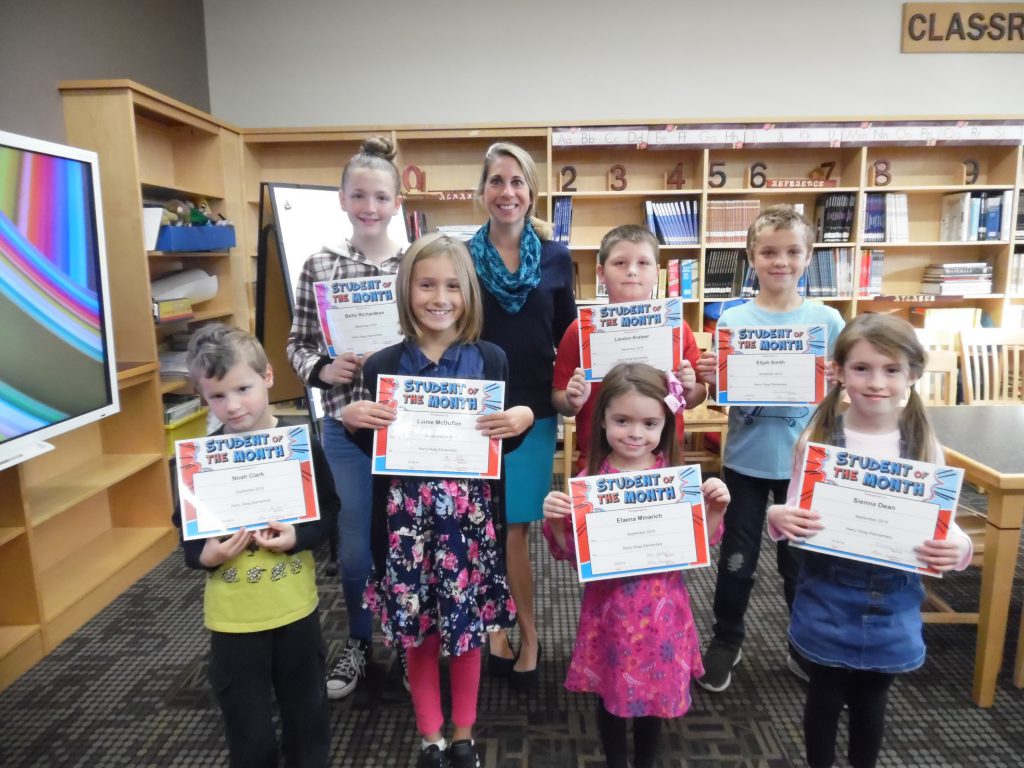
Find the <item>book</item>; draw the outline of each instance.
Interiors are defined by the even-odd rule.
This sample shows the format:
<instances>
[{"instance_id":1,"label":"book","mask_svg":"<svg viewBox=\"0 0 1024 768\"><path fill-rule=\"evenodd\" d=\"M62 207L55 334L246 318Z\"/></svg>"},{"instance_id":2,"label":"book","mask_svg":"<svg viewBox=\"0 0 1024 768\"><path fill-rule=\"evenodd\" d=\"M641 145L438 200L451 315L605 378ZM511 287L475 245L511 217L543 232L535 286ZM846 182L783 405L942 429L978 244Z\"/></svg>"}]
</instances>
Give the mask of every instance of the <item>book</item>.
<instances>
[{"instance_id":1,"label":"book","mask_svg":"<svg viewBox=\"0 0 1024 768\"><path fill-rule=\"evenodd\" d=\"M680 263L678 259L670 259L667 264L667 276L666 297L679 297L680 293Z\"/></svg>"},{"instance_id":2,"label":"book","mask_svg":"<svg viewBox=\"0 0 1024 768\"><path fill-rule=\"evenodd\" d=\"M194 315L191 299L186 298L178 298L174 299L154 300L151 305L155 324L164 324L192 319Z\"/></svg>"},{"instance_id":3,"label":"book","mask_svg":"<svg viewBox=\"0 0 1024 768\"><path fill-rule=\"evenodd\" d=\"M930 283L922 282L921 289L922 294L946 295L953 296L982 295L991 293L992 284L990 280L983 281L962 281L954 283Z\"/></svg>"}]
</instances>

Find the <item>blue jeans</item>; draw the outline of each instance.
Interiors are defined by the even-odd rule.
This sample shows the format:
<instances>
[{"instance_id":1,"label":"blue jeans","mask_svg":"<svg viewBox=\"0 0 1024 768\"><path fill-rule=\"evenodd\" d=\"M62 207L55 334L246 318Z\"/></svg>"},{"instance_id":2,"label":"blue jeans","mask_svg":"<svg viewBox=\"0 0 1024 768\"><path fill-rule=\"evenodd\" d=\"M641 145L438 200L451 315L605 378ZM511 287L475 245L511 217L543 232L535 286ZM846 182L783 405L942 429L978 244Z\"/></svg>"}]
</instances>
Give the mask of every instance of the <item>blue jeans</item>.
<instances>
[{"instance_id":1,"label":"blue jeans","mask_svg":"<svg viewBox=\"0 0 1024 768\"><path fill-rule=\"evenodd\" d=\"M713 609L714 614L713 637L715 641L735 649L741 646L745 637L744 618L753 588L766 516L768 497L771 492L774 503L785 504L789 481L757 478L736 472L726 467L721 475L731 494L731 501L725 515ZM784 540L777 543L777 568L783 579L784 594L788 609L792 609L800 563L798 554Z\"/></svg>"},{"instance_id":2,"label":"blue jeans","mask_svg":"<svg viewBox=\"0 0 1024 768\"><path fill-rule=\"evenodd\" d=\"M341 504L338 520L338 561L342 587L349 619L349 632L351 637L368 642L372 641L372 613L363 606L363 592L372 569L370 536L372 481L370 459L351 439L345 427L337 420L326 417L322 429L322 442Z\"/></svg>"}]
</instances>

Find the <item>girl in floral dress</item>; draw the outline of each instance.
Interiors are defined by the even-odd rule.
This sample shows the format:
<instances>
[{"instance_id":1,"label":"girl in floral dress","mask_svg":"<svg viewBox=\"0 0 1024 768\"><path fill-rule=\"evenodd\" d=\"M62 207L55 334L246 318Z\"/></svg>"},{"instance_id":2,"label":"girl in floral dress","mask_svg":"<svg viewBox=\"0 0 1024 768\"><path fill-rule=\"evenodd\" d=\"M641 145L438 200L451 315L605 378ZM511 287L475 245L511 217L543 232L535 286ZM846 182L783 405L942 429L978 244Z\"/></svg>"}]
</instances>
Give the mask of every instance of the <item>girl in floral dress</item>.
<instances>
[{"instance_id":1,"label":"girl in floral dress","mask_svg":"<svg viewBox=\"0 0 1024 768\"><path fill-rule=\"evenodd\" d=\"M651 768L658 755L662 719L679 717L690 709L690 681L703 675L699 644L684 577L677 571L590 582L585 585L576 640L565 686L570 690L596 693L600 699L597 716L598 728L609 768L627 768L627 720L633 718L634 768ZM646 364L622 364L615 366L604 379L594 412L592 438L586 475L634 471L679 465L674 413L682 404L682 388L675 379ZM544 532L554 557L575 563L576 558L571 523L571 499L564 492L550 492L544 502ZM701 485L712 543L721 538L721 523L730 498L724 482L712 477Z\"/></svg>"},{"instance_id":2,"label":"girl in floral dress","mask_svg":"<svg viewBox=\"0 0 1024 768\"><path fill-rule=\"evenodd\" d=\"M470 768L480 765L471 732L476 716L480 671L480 650L485 632L513 626L516 617L505 570L503 501L505 488L501 481L450 477L378 476L374 478L371 532L374 571L365 590L366 605L379 612L386 643L405 649L414 710L423 741L417 767ZM417 240L404 255L396 283L399 318L405 341L375 353L363 363L362 384L355 400L342 411L342 421L362 450L370 452L373 430L386 427L396 419L396 407L375 400L378 377L385 374L507 381L509 368L503 350L479 339L482 322L480 291L468 252L462 242L434 233ZM480 417L476 425L483 435L503 439L505 451L513 449L534 420L531 409L521 406ZM439 655L450 656L453 733L452 747L445 749L439 678Z\"/></svg>"}]
</instances>

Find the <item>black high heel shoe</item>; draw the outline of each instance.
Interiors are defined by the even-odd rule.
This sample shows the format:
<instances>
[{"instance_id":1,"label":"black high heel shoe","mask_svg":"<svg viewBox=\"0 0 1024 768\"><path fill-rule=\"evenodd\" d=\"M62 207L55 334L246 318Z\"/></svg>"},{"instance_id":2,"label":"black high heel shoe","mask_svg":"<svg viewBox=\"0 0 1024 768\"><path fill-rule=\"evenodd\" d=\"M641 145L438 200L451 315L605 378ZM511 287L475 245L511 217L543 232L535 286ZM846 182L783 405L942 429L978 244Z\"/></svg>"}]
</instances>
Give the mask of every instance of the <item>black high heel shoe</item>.
<instances>
[{"instance_id":1,"label":"black high heel shoe","mask_svg":"<svg viewBox=\"0 0 1024 768\"><path fill-rule=\"evenodd\" d=\"M488 657L487 668L490 675L497 677L508 677L512 672L514 666L518 659L518 652L511 658L507 658L491 653L488 647ZM509 646L511 649L511 642Z\"/></svg>"},{"instance_id":2,"label":"black high heel shoe","mask_svg":"<svg viewBox=\"0 0 1024 768\"><path fill-rule=\"evenodd\" d=\"M534 669L525 671L519 671L511 668L510 680L511 686L518 691L529 691L535 688L539 681L539 670L542 657L542 647L539 641L538 642L536 665Z\"/></svg>"}]
</instances>

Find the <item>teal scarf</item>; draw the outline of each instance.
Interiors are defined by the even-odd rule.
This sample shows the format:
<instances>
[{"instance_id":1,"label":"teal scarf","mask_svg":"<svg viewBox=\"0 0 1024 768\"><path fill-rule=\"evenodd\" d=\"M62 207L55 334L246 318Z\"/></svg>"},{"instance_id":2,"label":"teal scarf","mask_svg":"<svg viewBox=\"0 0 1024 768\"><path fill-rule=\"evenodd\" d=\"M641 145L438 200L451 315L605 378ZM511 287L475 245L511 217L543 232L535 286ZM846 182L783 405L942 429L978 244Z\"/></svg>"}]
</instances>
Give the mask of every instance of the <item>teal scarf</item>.
<instances>
[{"instance_id":1,"label":"teal scarf","mask_svg":"<svg viewBox=\"0 0 1024 768\"><path fill-rule=\"evenodd\" d=\"M515 273L509 272L498 251L489 239L490 221L481 227L468 243L478 278L483 285L495 298L503 309L510 314L517 314L526 302L529 294L540 282L540 268L541 242L532 225L527 218L520 240L520 265Z\"/></svg>"}]
</instances>

